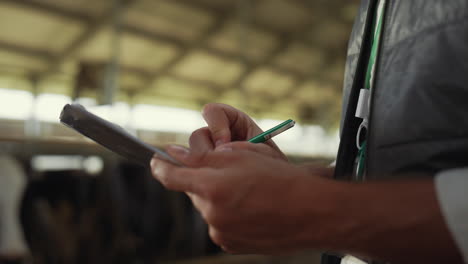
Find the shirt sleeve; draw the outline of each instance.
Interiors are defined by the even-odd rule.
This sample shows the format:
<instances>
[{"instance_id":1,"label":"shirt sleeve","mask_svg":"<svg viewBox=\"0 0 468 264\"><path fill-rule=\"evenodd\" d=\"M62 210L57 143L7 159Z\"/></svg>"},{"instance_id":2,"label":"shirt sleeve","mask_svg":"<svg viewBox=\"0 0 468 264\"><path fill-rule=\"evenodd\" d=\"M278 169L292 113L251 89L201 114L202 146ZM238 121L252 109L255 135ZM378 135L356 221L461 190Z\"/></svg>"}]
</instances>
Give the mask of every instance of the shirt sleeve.
<instances>
[{"instance_id":1,"label":"shirt sleeve","mask_svg":"<svg viewBox=\"0 0 468 264\"><path fill-rule=\"evenodd\" d=\"M435 186L441 210L450 231L464 259L465 263L468 263L468 168L460 168L451 170L443 171L437 174L435 180Z\"/></svg>"}]
</instances>

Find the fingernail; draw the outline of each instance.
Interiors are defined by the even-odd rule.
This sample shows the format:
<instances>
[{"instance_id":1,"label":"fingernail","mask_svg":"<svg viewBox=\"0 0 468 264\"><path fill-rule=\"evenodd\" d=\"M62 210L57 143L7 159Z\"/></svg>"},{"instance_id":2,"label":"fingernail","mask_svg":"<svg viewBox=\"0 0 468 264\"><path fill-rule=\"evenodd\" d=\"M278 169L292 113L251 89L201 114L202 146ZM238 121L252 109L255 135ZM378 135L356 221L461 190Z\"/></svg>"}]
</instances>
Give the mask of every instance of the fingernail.
<instances>
[{"instance_id":1,"label":"fingernail","mask_svg":"<svg viewBox=\"0 0 468 264\"><path fill-rule=\"evenodd\" d=\"M157 156L154 156L151 161L150 164L152 173L155 178L157 178L157 174L160 172L160 168L159 167L161 166L157 166L158 161Z\"/></svg>"},{"instance_id":2,"label":"fingernail","mask_svg":"<svg viewBox=\"0 0 468 264\"><path fill-rule=\"evenodd\" d=\"M150 162L150 165L153 170L155 166L157 161L156 158L157 157L153 157Z\"/></svg>"},{"instance_id":3,"label":"fingernail","mask_svg":"<svg viewBox=\"0 0 468 264\"><path fill-rule=\"evenodd\" d=\"M161 166L155 166L153 169L153 175L157 180L160 175L162 171L162 170Z\"/></svg>"},{"instance_id":4,"label":"fingernail","mask_svg":"<svg viewBox=\"0 0 468 264\"><path fill-rule=\"evenodd\" d=\"M182 159L189 155L189 150L186 148L181 146L175 145L170 145L167 150L170 155L176 158Z\"/></svg>"}]
</instances>

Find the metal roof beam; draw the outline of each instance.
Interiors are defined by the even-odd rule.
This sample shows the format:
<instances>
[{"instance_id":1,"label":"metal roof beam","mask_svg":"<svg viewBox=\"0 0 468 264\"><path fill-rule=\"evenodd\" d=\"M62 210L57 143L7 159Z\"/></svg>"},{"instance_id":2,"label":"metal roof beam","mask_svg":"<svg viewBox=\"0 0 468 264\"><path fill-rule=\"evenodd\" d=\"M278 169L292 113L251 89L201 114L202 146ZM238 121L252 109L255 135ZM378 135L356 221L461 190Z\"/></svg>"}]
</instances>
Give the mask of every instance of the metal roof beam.
<instances>
[{"instance_id":1,"label":"metal roof beam","mask_svg":"<svg viewBox=\"0 0 468 264\"><path fill-rule=\"evenodd\" d=\"M42 59L47 61L53 58L53 54L47 51L38 49L34 49L29 47L11 43L0 40L0 50L5 50L10 52L17 53L25 55Z\"/></svg>"},{"instance_id":2,"label":"metal roof beam","mask_svg":"<svg viewBox=\"0 0 468 264\"><path fill-rule=\"evenodd\" d=\"M110 24L111 24L114 18L114 10L110 10L101 16L89 22L86 30L79 36L67 47L57 56L52 60L47 70L44 71L39 77L40 79L56 71L64 61L76 54L80 47L95 36L101 29ZM122 0L121 7L122 10L126 10L133 4L139 0Z\"/></svg>"},{"instance_id":3,"label":"metal roof beam","mask_svg":"<svg viewBox=\"0 0 468 264\"><path fill-rule=\"evenodd\" d=\"M219 57L223 59L235 60L238 61L242 60L242 55L229 52L212 47L208 47L203 43L200 45L196 45L192 46L178 39L173 37L166 34L154 32L147 31L142 29L127 25L122 28L128 33L151 40L159 42L165 42L175 46L181 50L193 50L189 47L195 47L200 50ZM272 65L270 66L279 72L296 76L299 75L299 76L303 75L303 74L294 70L283 67L276 65ZM252 60L248 60L249 62Z\"/></svg>"},{"instance_id":4,"label":"metal roof beam","mask_svg":"<svg viewBox=\"0 0 468 264\"><path fill-rule=\"evenodd\" d=\"M195 40L188 44L179 45L181 49L177 55L164 66L161 70L157 72L147 80L149 84L153 82L158 78L164 75L169 73L171 69L180 62L192 51L203 47L205 40L209 38L221 30L229 20L229 12L220 11L217 15L214 21L210 27L200 34Z\"/></svg>"},{"instance_id":5,"label":"metal roof beam","mask_svg":"<svg viewBox=\"0 0 468 264\"><path fill-rule=\"evenodd\" d=\"M250 62L246 61L245 64L245 68L244 70L237 80L234 81L232 85L234 87L241 87L243 83L251 73L255 71L256 69L261 67L264 66L273 67L274 69L273 61L276 56L280 54L286 50L290 43L290 40L291 39L287 38L280 41L276 48L272 51L270 53L266 58L258 62Z\"/></svg>"},{"instance_id":6,"label":"metal roof beam","mask_svg":"<svg viewBox=\"0 0 468 264\"><path fill-rule=\"evenodd\" d=\"M214 7L208 4L199 1L187 0L173 0L173 1L184 5L211 13L212 15L216 15L222 12L227 12L225 11L230 10L232 9L227 9L216 7ZM279 34L282 32L270 26L264 24L257 21L251 21L251 26L254 26L259 29L267 32L273 34ZM236 11L237 6L232 10ZM257 3L260 0L256 0ZM236 3L238 2L236 1L232 1ZM261 0L264 1L268 1L266 0Z\"/></svg>"},{"instance_id":7,"label":"metal roof beam","mask_svg":"<svg viewBox=\"0 0 468 264\"><path fill-rule=\"evenodd\" d=\"M0 2L5 2L39 9L60 16L74 19L87 21L88 26L86 30L57 56L48 58L51 62L49 67L38 77L41 79L57 70L64 61L75 54L81 46L94 36L105 26L112 22L112 10L96 19L92 20L89 16L78 12L34 1L26 0L0 0ZM123 25L122 30L127 33L153 40L169 43L176 46L182 50L182 54L170 62L165 68L164 72L166 72L173 66L183 59L186 54L193 49L198 48L214 55L224 58L238 60L243 59L240 55L227 52L200 44L202 39L199 39L192 44L188 44L178 39L168 35L144 30L131 25ZM218 22L228 20L227 11L219 8L214 8L205 4L195 3L190 0L174 0L180 3L196 8L203 9L215 14L218 18ZM287 74L297 75L301 75L301 73L281 67L274 66L279 72L283 72ZM209 36L221 28L223 24L222 22L218 27L211 28L207 32L203 34L203 38ZM138 0L124 0L123 8L127 9ZM258 27L258 23L252 25ZM258 63L252 63L252 65L258 65ZM267 30L271 32L271 29L265 29ZM223 16L225 20L221 19ZM161 73L154 74L160 75Z\"/></svg>"},{"instance_id":8,"label":"metal roof beam","mask_svg":"<svg viewBox=\"0 0 468 264\"><path fill-rule=\"evenodd\" d=\"M180 81L189 83L193 83L193 84L207 87L213 89L213 91L221 93L223 91L224 87L220 85L210 81L184 77L168 73L164 76L166 77ZM143 79L147 79L146 80L154 78L154 73L145 69L137 67L129 66L119 66L123 73L124 72L134 74L139 76Z\"/></svg>"},{"instance_id":9,"label":"metal roof beam","mask_svg":"<svg viewBox=\"0 0 468 264\"><path fill-rule=\"evenodd\" d=\"M22 0L0 0L0 3L5 3L22 7L23 8L38 10L45 13L57 16L68 19L76 20L80 20L86 22L92 18L87 14L82 12L78 12L74 10L67 9L57 6L44 3L40 1Z\"/></svg>"},{"instance_id":10,"label":"metal roof beam","mask_svg":"<svg viewBox=\"0 0 468 264\"><path fill-rule=\"evenodd\" d=\"M180 3L192 7L207 10L217 16L216 23L204 33L195 42L187 43L167 34L149 31L130 25L121 25L124 32L148 39L152 41L165 42L180 48L181 52L160 71L151 74L148 81L152 81L159 76L166 74L191 51L198 49L221 58L239 61L243 60L242 55L228 52L212 47L207 47L203 40L220 30L225 23L230 19L229 15L233 11L214 8L205 4L195 3L190 0L174 0ZM76 12L34 1L26 0L0 0L0 2L5 2L39 9L43 11L69 18L88 21L88 28L72 43L57 56L53 57L50 53L30 49L6 43L0 43L0 47L8 48L8 50L12 50L36 57L40 56L45 59L51 61L49 68L40 74L39 78L43 78L47 75L56 71L63 61L75 54L81 46L94 36L105 26L112 22L113 14L111 10L93 21L89 16ZM281 73L294 76L300 79L304 78L302 73L276 65L271 65L272 59L286 49L289 42L292 41L290 37L285 37L274 51L264 60L260 62L256 62L249 60L244 60L247 66L245 70L234 83L237 87L246 79L249 74L259 67L268 66ZM124 9L128 8L138 0L124 0ZM266 30L271 32L271 28ZM251 25L258 26L256 23Z\"/></svg>"}]
</instances>

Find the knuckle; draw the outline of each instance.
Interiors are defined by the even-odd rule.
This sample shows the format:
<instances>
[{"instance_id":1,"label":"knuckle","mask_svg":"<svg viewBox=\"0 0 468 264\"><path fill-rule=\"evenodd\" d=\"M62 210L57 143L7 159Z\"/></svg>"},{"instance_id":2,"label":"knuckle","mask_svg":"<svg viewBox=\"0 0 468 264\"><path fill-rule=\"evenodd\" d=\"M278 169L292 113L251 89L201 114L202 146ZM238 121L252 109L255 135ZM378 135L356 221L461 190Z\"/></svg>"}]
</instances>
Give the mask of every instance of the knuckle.
<instances>
[{"instance_id":1,"label":"knuckle","mask_svg":"<svg viewBox=\"0 0 468 264\"><path fill-rule=\"evenodd\" d=\"M206 161L206 152L204 151L194 151L187 159L187 164L188 164L194 167L201 167Z\"/></svg>"},{"instance_id":2,"label":"knuckle","mask_svg":"<svg viewBox=\"0 0 468 264\"><path fill-rule=\"evenodd\" d=\"M203 127L198 129L193 132L192 133L189 138L189 145L192 146L195 144L193 143L199 142L201 137L202 138L209 134L209 132L208 127Z\"/></svg>"},{"instance_id":3,"label":"knuckle","mask_svg":"<svg viewBox=\"0 0 468 264\"><path fill-rule=\"evenodd\" d=\"M158 178L161 183L168 188L171 188L172 186L172 182L168 174L169 173L162 173L158 175Z\"/></svg>"},{"instance_id":4,"label":"knuckle","mask_svg":"<svg viewBox=\"0 0 468 264\"><path fill-rule=\"evenodd\" d=\"M184 158L183 163L188 166L191 167L197 167L197 168L201 166L205 160L204 158L205 156L205 151L199 151L199 149L197 148L192 148L187 156ZM187 173L189 172L185 171L183 172Z\"/></svg>"},{"instance_id":5,"label":"knuckle","mask_svg":"<svg viewBox=\"0 0 468 264\"><path fill-rule=\"evenodd\" d=\"M227 195L225 191L217 184L208 184L210 185L206 185L204 189L204 193L207 200L208 200L214 204L222 204L226 201Z\"/></svg>"},{"instance_id":6,"label":"knuckle","mask_svg":"<svg viewBox=\"0 0 468 264\"><path fill-rule=\"evenodd\" d=\"M226 217L222 214L224 213L212 204L211 204L207 206L203 215L207 223L211 226L215 227L219 230L223 230L227 225Z\"/></svg>"},{"instance_id":7,"label":"knuckle","mask_svg":"<svg viewBox=\"0 0 468 264\"><path fill-rule=\"evenodd\" d=\"M223 247L227 244L229 244L227 237L217 230L213 228L210 228L210 230L209 234L213 242L220 246L224 246Z\"/></svg>"}]
</instances>

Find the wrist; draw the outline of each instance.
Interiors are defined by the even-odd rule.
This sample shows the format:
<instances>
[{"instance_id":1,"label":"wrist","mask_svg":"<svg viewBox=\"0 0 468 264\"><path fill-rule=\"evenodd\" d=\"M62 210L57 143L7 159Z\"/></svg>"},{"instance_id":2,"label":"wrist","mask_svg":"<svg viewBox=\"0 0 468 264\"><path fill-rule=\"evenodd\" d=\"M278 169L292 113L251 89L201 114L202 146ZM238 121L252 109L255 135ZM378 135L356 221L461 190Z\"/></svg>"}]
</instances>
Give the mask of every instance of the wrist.
<instances>
[{"instance_id":1,"label":"wrist","mask_svg":"<svg viewBox=\"0 0 468 264\"><path fill-rule=\"evenodd\" d=\"M354 183L335 181L322 177L310 176L306 170L302 169L302 173L291 187L298 192L288 202L294 206L296 215L291 219L297 219L296 240L299 249L318 249L326 251L345 253L377 259L382 259L397 263L414 263L420 261L427 263L445 263L448 258L450 263L461 263L459 254L445 224L439 208L432 180L414 180L383 182Z\"/></svg>"},{"instance_id":2,"label":"wrist","mask_svg":"<svg viewBox=\"0 0 468 264\"><path fill-rule=\"evenodd\" d=\"M362 244L367 244L369 233L362 232L374 223L375 216L369 216L365 211L365 205L361 195L360 184L347 182L337 181L328 178L306 175L307 179L299 184L296 188L304 193L302 198L305 202L302 211L302 219L304 226L301 238L299 240L303 242L304 249L320 249L326 251L361 254Z\"/></svg>"},{"instance_id":3,"label":"wrist","mask_svg":"<svg viewBox=\"0 0 468 264\"><path fill-rule=\"evenodd\" d=\"M432 180L408 180L400 182L396 182L338 183L339 194L330 205L340 213L329 218L330 225L335 225L334 229L329 229L331 240L324 240L329 250L399 263L413 263L417 260L427 263L442 263L447 257L457 259L457 254L453 254L454 245L449 235L440 212L434 190ZM452 253L446 255L447 251Z\"/></svg>"},{"instance_id":4,"label":"wrist","mask_svg":"<svg viewBox=\"0 0 468 264\"><path fill-rule=\"evenodd\" d=\"M296 180L292 189L295 190L294 195L292 200L298 204L295 217L299 220L297 224L300 228L297 240L301 249L337 250L338 245L345 244L343 234L347 232L344 228L343 221L344 204L343 203L343 194L346 190L348 184L341 182L332 180L326 177L319 177L325 175L316 173L311 174L311 169L301 166L302 174Z\"/></svg>"}]
</instances>

